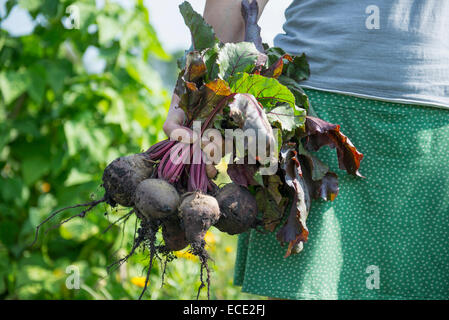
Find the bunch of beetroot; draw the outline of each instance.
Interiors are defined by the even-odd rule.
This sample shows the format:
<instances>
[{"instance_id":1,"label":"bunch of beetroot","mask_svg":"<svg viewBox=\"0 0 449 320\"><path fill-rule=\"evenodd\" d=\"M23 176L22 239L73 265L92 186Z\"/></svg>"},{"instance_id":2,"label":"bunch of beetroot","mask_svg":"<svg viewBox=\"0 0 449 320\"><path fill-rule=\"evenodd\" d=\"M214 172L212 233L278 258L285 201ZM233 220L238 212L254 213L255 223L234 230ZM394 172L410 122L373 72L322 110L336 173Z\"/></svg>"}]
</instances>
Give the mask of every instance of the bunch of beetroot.
<instances>
[{"instance_id":1,"label":"bunch of beetroot","mask_svg":"<svg viewBox=\"0 0 449 320\"><path fill-rule=\"evenodd\" d=\"M261 42L260 29L257 25L257 0L250 4L246 0L242 1L242 12L246 25L246 37L244 42L223 44L216 37L213 30L186 1L179 7L186 23L191 31L194 50L188 53L179 64L181 69L175 90L180 99L179 107L186 113L185 129L191 130L195 120L201 123L201 135L211 128L217 129L223 136L226 129L256 130L258 141L265 141L267 148L279 145L274 153L277 170L268 176L261 173L274 161L272 155L267 162L252 153L247 142L244 154L231 155L233 162L228 165L227 172L233 183L218 187L214 181L214 167L206 163L205 152L197 145L169 139L157 143L144 152L116 159L105 168L103 176L104 198L72 207L86 207L82 212L63 221L63 223L77 216L82 217L99 203L105 202L114 207L118 205L131 208L128 215L135 214L141 221L131 252L113 265L123 263L141 246L150 250L150 259L145 287L141 295L145 292L154 258L166 257L166 262L173 260L173 252L187 248L201 261L201 285L198 292L207 284L208 292L210 283L208 262L209 256L205 248L204 236L211 226L230 234L240 234L252 228L261 232L275 232L281 245L288 244L286 257L301 250L308 237L306 222L312 199L334 200L338 193L338 176L328 166L317 158L314 152L326 145L336 149L340 168L354 175L361 176L358 170L363 156L340 130L340 126L319 119L313 111L307 97L298 83L311 74L305 56L291 56L279 48L271 48ZM64 209L55 212L37 227L36 238L39 227ZM162 232L163 243L156 243L156 233ZM202 279L206 269L206 284ZM173 160L172 154L177 155L177 161Z\"/></svg>"}]
</instances>

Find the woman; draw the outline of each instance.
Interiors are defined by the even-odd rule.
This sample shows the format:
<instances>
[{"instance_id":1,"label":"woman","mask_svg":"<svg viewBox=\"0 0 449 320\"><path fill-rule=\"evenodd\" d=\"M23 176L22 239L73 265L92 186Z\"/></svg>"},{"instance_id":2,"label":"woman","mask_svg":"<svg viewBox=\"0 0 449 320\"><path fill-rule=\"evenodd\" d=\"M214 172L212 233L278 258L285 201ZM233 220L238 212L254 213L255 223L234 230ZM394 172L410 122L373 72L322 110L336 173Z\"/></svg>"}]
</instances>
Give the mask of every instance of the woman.
<instances>
[{"instance_id":1,"label":"woman","mask_svg":"<svg viewBox=\"0 0 449 320\"><path fill-rule=\"evenodd\" d=\"M306 53L311 67L311 77L302 84L318 116L327 121L341 125L341 129L364 155L360 170L366 179L349 176L339 169L334 150L322 148L318 154L339 174L340 191L334 202L317 201L313 203L308 220L310 236L301 253L283 259L285 248L280 248L274 233L264 235L253 231L240 236L235 271L235 282L245 292L283 299L449 299L449 109L449 3L444 1L378 0L375 5L370 1L294 0L286 11L285 33L277 36L273 43L291 54ZM243 23L240 13L240 0L207 0L204 15L223 42L243 41ZM168 134L182 122L184 115L176 106L178 97L174 97L164 129ZM267 1L258 0L261 13Z\"/></svg>"}]
</instances>

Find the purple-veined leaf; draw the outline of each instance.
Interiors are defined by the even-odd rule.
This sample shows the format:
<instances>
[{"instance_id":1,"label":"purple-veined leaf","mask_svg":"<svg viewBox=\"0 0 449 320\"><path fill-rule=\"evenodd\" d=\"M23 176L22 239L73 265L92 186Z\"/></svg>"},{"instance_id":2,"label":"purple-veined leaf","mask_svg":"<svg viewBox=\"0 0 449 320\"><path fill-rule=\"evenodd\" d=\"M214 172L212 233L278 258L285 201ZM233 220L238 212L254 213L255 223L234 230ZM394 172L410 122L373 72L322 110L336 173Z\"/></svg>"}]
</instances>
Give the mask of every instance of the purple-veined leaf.
<instances>
[{"instance_id":1,"label":"purple-veined leaf","mask_svg":"<svg viewBox=\"0 0 449 320\"><path fill-rule=\"evenodd\" d=\"M359 152L349 139L349 138L340 131L340 125L332 124L316 117L306 116L306 136L304 139L304 145L307 150L317 151L323 146L328 145L332 148L336 148L338 159L340 169L345 170L349 173L363 178L359 171L360 163L363 158L363 154Z\"/></svg>"}]
</instances>

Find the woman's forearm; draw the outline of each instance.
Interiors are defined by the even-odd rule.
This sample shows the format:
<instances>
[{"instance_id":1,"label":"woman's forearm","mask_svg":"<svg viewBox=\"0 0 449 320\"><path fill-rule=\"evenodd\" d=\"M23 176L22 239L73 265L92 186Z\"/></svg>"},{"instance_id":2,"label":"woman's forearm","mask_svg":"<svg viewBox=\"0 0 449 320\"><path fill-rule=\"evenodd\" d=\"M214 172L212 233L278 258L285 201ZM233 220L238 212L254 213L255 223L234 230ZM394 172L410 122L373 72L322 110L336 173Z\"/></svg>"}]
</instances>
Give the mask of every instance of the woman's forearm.
<instances>
[{"instance_id":1,"label":"woman's forearm","mask_svg":"<svg viewBox=\"0 0 449 320\"><path fill-rule=\"evenodd\" d=\"M207 23L209 23L213 28L218 38L223 42L236 42L243 41L245 34L244 35L245 30L244 21L241 14L241 4L242 0L206 0L205 10L203 16ZM268 1L269 0L257 0L259 7L259 18Z\"/></svg>"},{"instance_id":2,"label":"woman's forearm","mask_svg":"<svg viewBox=\"0 0 449 320\"><path fill-rule=\"evenodd\" d=\"M244 21L241 14L241 4L242 0L206 0L205 10L203 16L208 23L213 27L218 38L223 42L238 42L244 40L245 32L245 28ZM166 120L163 126L163 130L169 137L173 131L182 127L185 117L184 111L178 106L180 99L174 92ZM269 0L257 0L259 7L259 18L268 1Z\"/></svg>"}]
</instances>

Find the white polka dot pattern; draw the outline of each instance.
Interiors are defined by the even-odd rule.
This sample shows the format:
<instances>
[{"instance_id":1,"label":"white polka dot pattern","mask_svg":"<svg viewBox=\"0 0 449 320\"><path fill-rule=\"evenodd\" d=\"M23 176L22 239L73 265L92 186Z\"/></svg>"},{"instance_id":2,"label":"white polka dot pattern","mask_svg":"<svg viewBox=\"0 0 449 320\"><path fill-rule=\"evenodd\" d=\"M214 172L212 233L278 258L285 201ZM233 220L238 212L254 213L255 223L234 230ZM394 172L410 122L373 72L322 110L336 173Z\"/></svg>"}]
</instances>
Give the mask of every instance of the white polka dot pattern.
<instances>
[{"instance_id":1,"label":"white polka dot pattern","mask_svg":"<svg viewBox=\"0 0 449 320\"><path fill-rule=\"evenodd\" d=\"M242 291L261 295L286 299L449 299L449 110L422 106L391 103L313 90L308 89L307 93L319 117L327 121L341 125L341 130L364 155L360 171L367 179L356 178L339 169L335 150L325 147L318 151L318 157L330 164L331 170L339 174L340 190L335 202L314 201L308 219L309 239L301 253L284 259L285 247L281 248L275 237L275 233L263 234L253 231L240 235L234 277L235 285L242 285ZM378 270L378 289L367 286L368 266L376 266Z\"/></svg>"}]
</instances>

